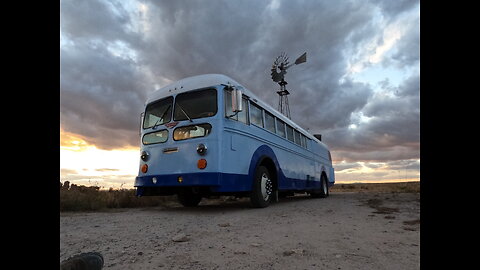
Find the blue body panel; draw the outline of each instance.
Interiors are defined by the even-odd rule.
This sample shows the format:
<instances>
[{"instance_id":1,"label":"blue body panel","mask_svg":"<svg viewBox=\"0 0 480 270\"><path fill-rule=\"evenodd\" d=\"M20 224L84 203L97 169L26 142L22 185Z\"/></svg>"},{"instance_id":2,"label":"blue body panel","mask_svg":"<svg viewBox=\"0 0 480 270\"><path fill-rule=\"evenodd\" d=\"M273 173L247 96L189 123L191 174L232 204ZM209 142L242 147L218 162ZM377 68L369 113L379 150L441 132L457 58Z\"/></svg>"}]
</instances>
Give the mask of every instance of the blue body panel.
<instances>
[{"instance_id":1,"label":"blue body panel","mask_svg":"<svg viewBox=\"0 0 480 270\"><path fill-rule=\"evenodd\" d=\"M215 173L189 173L185 174L179 173L181 174L157 175L152 175L140 177L137 177L135 181L135 186L140 187L181 187L196 186L194 187L206 186L210 187L212 192L239 192L251 190L251 182L248 181L248 176L246 175L233 174ZM158 180L155 184L151 181L154 177ZM182 177L182 183L178 182L178 177Z\"/></svg>"},{"instance_id":2,"label":"blue body panel","mask_svg":"<svg viewBox=\"0 0 480 270\"><path fill-rule=\"evenodd\" d=\"M148 162L140 161L140 166L146 163L149 167L147 173L143 173L139 170L134 186L138 188L157 187L183 187L200 186L209 187L212 192L246 192L251 190L255 171L258 165L264 158L268 158L275 164L278 186L278 190L307 190L320 188L320 179L322 172L326 175L330 187L335 183L334 170L328 156L328 149L320 142L310 136L307 142L307 149L263 128L251 123L247 124L225 117L224 86L218 84L211 87L217 89L218 109L216 114L211 117L181 121L173 128L169 128L165 125L158 126L154 129L150 128L142 131L142 136L147 133L165 129L169 131L168 140L164 143L144 145L140 142L142 151L147 151L150 155ZM203 123L208 123L212 125L211 133L207 136L179 141L173 141L173 130L178 127ZM245 89L244 93L265 109L277 112L265 104L256 100L251 92ZM200 156L195 150L200 143L206 144L208 150L204 156ZM202 158L207 160L207 166L204 170L197 168L197 161ZM169 91L165 96L157 95L158 99L169 95L176 96L175 91ZM164 149L178 147L177 151L163 153ZM294 124L289 120L281 118L284 122ZM155 184L151 181L154 176L157 180ZM182 182L177 181L179 176L183 178Z\"/></svg>"}]
</instances>

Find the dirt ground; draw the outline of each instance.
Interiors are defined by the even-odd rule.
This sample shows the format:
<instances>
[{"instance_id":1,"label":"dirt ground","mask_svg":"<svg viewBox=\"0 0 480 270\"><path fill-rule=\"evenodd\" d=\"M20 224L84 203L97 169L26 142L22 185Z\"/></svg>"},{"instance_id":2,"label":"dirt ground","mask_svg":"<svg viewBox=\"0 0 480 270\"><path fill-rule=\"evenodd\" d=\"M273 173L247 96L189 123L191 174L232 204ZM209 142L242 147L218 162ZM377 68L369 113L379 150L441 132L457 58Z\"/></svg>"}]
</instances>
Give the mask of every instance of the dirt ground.
<instances>
[{"instance_id":1,"label":"dirt ground","mask_svg":"<svg viewBox=\"0 0 480 270\"><path fill-rule=\"evenodd\" d=\"M60 212L60 261L83 252L96 251L101 253L105 259L104 269L420 269L420 193L332 192L327 199L313 199L305 195L285 198L263 209L251 208L247 199L222 201L203 199L198 208L185 208L176 203L159 207L125 209L86 213Z\"/></svg>"}]
</instances>

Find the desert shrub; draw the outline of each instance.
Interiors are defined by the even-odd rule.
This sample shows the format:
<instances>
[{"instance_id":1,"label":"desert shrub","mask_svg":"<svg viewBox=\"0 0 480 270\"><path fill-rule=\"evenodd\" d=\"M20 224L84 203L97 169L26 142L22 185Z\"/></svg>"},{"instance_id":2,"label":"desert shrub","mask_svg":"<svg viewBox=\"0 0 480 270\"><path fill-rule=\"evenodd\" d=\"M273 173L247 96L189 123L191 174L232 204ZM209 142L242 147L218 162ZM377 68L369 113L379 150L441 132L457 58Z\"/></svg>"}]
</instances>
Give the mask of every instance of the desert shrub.
<instances>
[{"instance_id":1,"label":"desert shrub","mask_svg":"<svg viewBox=\"0 0 480 270\"><path fill-rule=\"evenodd\" d=\"M79 186L72 184L71 186L65 185L60 185L60 211L93 211L111 208L119 208L148 207L157 206L177 200L172 196L160 196L136 197L134 189L123 189L115 190L111 188L108 190L100 190L99 187L93 187Z\"/></svg>"}]
</instances>

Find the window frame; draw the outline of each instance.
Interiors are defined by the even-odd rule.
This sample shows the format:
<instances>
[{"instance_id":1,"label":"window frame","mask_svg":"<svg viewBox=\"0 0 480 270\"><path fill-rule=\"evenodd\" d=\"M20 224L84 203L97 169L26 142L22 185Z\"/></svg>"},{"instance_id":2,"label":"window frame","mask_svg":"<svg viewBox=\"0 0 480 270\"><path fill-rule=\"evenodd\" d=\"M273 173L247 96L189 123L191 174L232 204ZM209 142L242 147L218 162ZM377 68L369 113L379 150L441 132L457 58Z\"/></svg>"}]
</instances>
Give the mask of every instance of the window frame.
<instances>
[{"instance_id":1,"label":"window frame","mask_svg":"<svg viewBox=\"0 0 480 270\"><path fill-rule=\"evenodd\" d=\"M157 130L152 132L146 133L142 136L142 144L145 145L150 145L164 143L168 141L169 135L169 130L167 129L160 129L162 130ZM145 143L144 139L145 139L146 136L152 135L156 133L164 132L165 130L166 132L166 137L165 141L162 141L150 143Z\"/></svg>"},{"instance_id":2,"label":"window frame","mask_svg":"<svg viewBox=\"0 0 480 270\"><path fill-rule=\"evenodd\" d=\"M231 116L228 115L234 113L230 110L231 108L232 90L229 90L225 89L224 92L224 117L228 119L240 122L245 124L248 125L250 124L249 109L248 102L249 100L247 96L243 94L242 95L242 105L243 109L242 112L237 113ZM241 120L240 121L238 117L240 113L245 113L245 122ZM230 107L229 109L228 106L227 100L229 101Z\"/></svg>"},{"instance_id":3,"label":"window frame","mask_svg":"<svg viewBox=\"0 0 480 270\"><path fill-rule=\"evenodd\" d=\"M276 130L275 134L276 134L285 139L287 139L286 130L286 123L284 121L277 117L275 117L275 122ZM279 121L282 125L283 123L283 136L277 132L280 130L278 124Z\"/></svg>"},{"instance_id":4,"label":"window frame","mask_svg":"<svg viewBox=\"0 0 480 270\"><path fill-rule=\"evenodd\" d=\"M195 117L191 117L191 115L188 116L192 118L190 119L197 119L213 117L218 114L218 91L216 88L212 87L208 87L206 88L196 89L194 90L181 93L177 94L174 101L173 105L172 116L173 121L188 121L188 118L184 119L176 119L175 116L175 112L177 108L177 101L179 96L191 94L197 92L212 90L214 91L215 95L215 112L214 114L209 116ZM186 117L185 114L184 117Z\"/></svg>"},{"instance_id":5,"label":"window frame","mask_svg":"<svg viewBox=\"0 0 480 270\"><path fill-rule=\"evenodd\" d=\"M262 124L261 126L254 122L254 121L251 120L254 119L250 114L250 123L258 127L263 128L264 128L264 120L263 111L264 109L259 105L255 104L255 103L250 101L249 103L250 105L250 109L249 112L251 115L254 110L251 107L252 106L253 106L260 110L260 117Z\"/></svg>"},{"instance_id":6,"label":"window frame","mask_svg":"<svg viewBox=\"0 0 480 270\"><path fill-rule=\"evenodd\" d=\"M264 109L264 125L265 130L266 130L275 134L276 134L276 117L271 113ZM267 113L273 120L273 131L267 128Z\"/></svg>"},{"instance_id":7,"label":"window frame","mask_svg":"<svg viewBox=\"0 0 480 270\"><path fill-rule=\"evenodd\" d=\"M294 143L294 128L289 125L290 124L285 123L286 125L286 139L289 141ZM289 138L289 127L292 131L292 139Z\"/></svg>"},{"instance_id":8,"label":"window frame","mask_svg":"<svg viewBox=\"0 0 480 270\"><path fill-rule=\"evenodd\" d=\"M145 127L145 123L148 116L149 118L149 115L147 115L147 110L150 106L154 106L155 104L159 103L168 99L172 99L171 100L170 108L166 111L170 110L170 112L168 115L171 117L167 120L169 121L165 121L159 124L156 126L163 125L172 121L173 117L173 108L175 100L173 96L167 96L169 97L162 98L149 103L145 107L142 124L142 129L145 130L153 127L156 124L154 124L151 126ZM167 115L168 114L164 115L167 116Z\"/></svg>"},{"instance_id":9,"label":"window frame","mask_svg":"<svg viewBox=\"0 0 480 270\"><path fill-rule=\"evenodd\" d=\"M176 127L173 131L172 137L174 141L180 141L187 140L191 139L200 138L208 137L211 133L213 129L212 125L209 123L202 123L198 124L186 125L184 126ZM180 129L195 126L200 126L202 125L208 125L210 126L208 134L201 136L190 137L182 139L175 139L175 132Z\"/></svg>"}]
</instances>

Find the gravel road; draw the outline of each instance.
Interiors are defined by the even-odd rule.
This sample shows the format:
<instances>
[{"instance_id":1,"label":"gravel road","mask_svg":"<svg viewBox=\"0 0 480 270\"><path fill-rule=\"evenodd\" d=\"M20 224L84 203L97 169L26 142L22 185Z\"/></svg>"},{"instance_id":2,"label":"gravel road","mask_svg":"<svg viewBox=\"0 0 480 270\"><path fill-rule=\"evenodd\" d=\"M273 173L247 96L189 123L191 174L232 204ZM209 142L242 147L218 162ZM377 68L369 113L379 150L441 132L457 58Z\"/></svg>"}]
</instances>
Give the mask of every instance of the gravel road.
<instances>
[{"instance_id":1,"label":"gravel road","mask_svg":"<svg viewBox=\"0 0 480 270\"><path fill-rule=\"evenodd\" d=\"M197 208L185 208L175 202L159 207L112 210L100 212L60 213L60 261L83 252L96 251L101 253L105 259L104 269L419 269L420 259L420 195L416 193L382 193L340 192L331 194L327 199L315 199L301 195L282 199L266 208L259 209L251 208L247 199L231 200L203 200Z\"/></svg>"}]
</instances>

